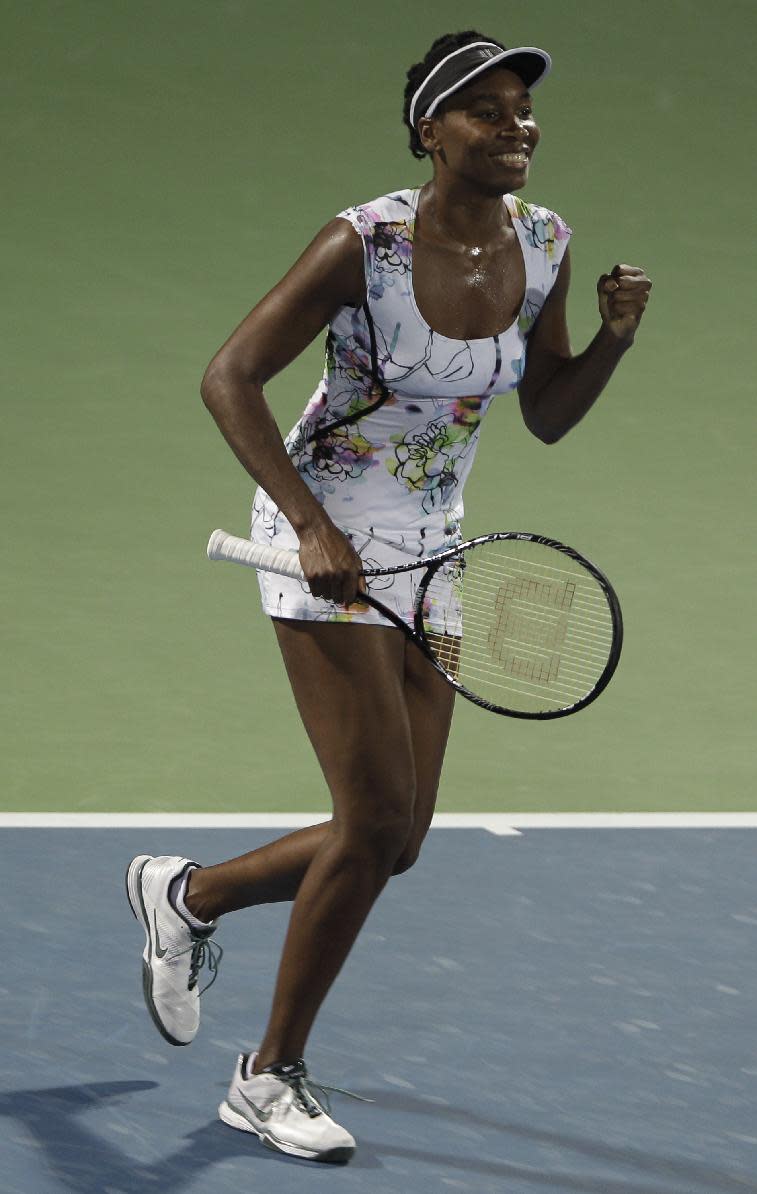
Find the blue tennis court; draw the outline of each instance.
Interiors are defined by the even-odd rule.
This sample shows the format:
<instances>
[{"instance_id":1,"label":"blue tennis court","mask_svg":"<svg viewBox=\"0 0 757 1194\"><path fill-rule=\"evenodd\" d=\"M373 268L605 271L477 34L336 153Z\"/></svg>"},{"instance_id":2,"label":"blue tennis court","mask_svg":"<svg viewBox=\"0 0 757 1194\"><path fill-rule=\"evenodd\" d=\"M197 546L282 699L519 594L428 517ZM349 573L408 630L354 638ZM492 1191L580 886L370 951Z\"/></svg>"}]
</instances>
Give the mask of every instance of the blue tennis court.
<instances>
[{"instance_id":1,"label":"blue tennis court","mask_svg":"<svg viewBox=\"0 0 757 1194\"><path fill-rule=\"evenodd\" d=\"M216 934L225 951L217 984L203 997L203 1024L190 1049L171 1048L156 1033L142 1002L139 962L143 939L123 896L123 869L135 852L179 852L208 863L272 839L281 829L145 828L4 829L1 841L8 935L2 995L2 1194L122 1194L136 1190L199 1191L338 1189L384 1194L449 1190L526 1194L547 1190L588 1194L720 1194L757 1189L757 899L752 828L523 828L518 836L447 827L432 831L418 867L389 883L321 1013L307 1056L313 1077L374 1100L372 1105L332 1094L340 1119L358 1139L358 1151L347 1168L315 1165L274 1154L216 1119L239 1050L253 1046L265 1020L289 906L255 908L226 918Z\"/></svg>"}]
</instances>

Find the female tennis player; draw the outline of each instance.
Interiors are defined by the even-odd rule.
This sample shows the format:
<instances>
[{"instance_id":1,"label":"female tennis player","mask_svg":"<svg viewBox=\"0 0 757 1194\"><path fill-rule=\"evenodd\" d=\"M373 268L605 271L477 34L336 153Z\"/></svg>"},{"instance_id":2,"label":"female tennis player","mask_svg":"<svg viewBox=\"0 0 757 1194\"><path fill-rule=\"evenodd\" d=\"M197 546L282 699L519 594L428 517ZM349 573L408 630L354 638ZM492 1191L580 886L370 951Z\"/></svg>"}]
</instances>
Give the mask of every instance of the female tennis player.
<instances>
[{"instance_id":1,"label":"female tennis player","mask_svg":"<svg viewBox=\"0 0 757 1194\"><path fill-rule=\"evenodd\" d=\"M267 1025L256 1053L241 1054L220 1117L282 1152L318 1160L345 1162L356 1148L352 1135L334 1121L309 1079L302 1055L315 1017L384 884L413 865L430 824L453 710L454 691L396 627L360 599L363 566L390 566L439 551L461 541L462 493L476 450L481 422L494 396L516 390L527 429L547 444L559 440L588 412L636 335L652 284L642 268L620 263L597 280L600 328L584 352L572 356L566 319L571 229L555 211L520 199L540 137L531 93L552 68L548 53L532 47L510 49L475 30L442 36L408 73L404 109L413 156L431 159L432 177L420 188L401 189L343 211L320 231L282 280L259 302L213 358L202 381L203 399L234 453L257 483L250 535L259 543L297 550L308 585L267 573L258 574L264 611L270 615L298 707L333 800L333 818L227 862L205 868L186 858L139 856L128 867L129 900L147 935L143 971L146 1002L158 1029L172 1044L190 1044L199 1024L198 975L203 964L218 965L210 936L225 913L266 902L294 901ZM325 372L303 414L284 441L263 396L265 385L327 327ZM413 616L413 573L391 576L377 596L406 619Z\"/></svg>"}]
</instances>

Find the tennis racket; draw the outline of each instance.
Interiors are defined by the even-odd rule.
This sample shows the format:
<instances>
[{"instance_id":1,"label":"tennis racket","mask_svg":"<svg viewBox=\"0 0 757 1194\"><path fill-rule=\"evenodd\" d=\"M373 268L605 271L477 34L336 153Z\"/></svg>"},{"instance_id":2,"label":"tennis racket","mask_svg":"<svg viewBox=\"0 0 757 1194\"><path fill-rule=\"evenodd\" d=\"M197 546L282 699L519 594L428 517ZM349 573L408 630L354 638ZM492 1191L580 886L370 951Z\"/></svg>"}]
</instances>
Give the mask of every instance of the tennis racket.
<instances>
[{"instance_id":1,"label":"tennis racket","mask_svg":"<svg viewBox=\"0 0 757 1194\"><path fill-rule=\"evenodd\" d=\"M572 548L541 535L506 531L473 538L438 554L397 567L364 570L365 579L418 569L413 629L368 591L357 599L372 606L408 636L459 693L485 710L514 717L546 720L568 715L586 707L605 689L618 664L622 643L622 618L618 599L609 581L597 567ZM211 535L207 549L209 559L230 561L305 581L297 552L261 546L218 529Z\"/></svg>"}]
</instances>

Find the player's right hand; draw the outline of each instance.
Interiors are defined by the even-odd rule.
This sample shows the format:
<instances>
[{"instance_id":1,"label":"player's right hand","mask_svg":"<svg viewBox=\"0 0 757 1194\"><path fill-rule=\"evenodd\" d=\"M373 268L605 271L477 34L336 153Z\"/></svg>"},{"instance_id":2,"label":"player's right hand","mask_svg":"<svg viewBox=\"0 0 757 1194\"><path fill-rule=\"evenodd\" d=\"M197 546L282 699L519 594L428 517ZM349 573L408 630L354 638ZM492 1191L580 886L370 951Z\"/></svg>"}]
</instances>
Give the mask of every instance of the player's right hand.
<instances>
[{"instance_id":1,"label":"player's right hand","mask_svg":"<svg viewBox=\"0 0 757 1194\"><path fill-rule=\"evenodd\" d=\"M309 528L300 534L299 559L312 595L341 604L348 605L354 602L359 592L367 591L365 581L361 574L363 565L360 557L346 536L330 520L326 519L315 527Z\"/></svg>"}]
</instances>

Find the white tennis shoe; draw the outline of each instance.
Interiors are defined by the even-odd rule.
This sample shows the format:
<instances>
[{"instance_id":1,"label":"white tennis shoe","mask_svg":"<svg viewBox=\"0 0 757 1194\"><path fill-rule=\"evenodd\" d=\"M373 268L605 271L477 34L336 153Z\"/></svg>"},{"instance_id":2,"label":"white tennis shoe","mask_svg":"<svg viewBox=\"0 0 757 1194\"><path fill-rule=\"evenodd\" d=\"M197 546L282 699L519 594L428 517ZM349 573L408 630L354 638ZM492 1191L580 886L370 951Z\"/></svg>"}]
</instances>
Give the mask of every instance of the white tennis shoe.
<instances>
[{"instance_id":1,"label":"white tennis shoe","mask_svg":"<svg viewBox=\"0 0 757 1194\"><path fill-rule=\"evenodd\" d=\"M354 1138L331 1118L325 1106L314 1094L310 1085L325 1090L309 1080L304 1061L276 1068L276 1072L251 1073L256 1054L240 1054L226 1100L218 1108L220 1119L228 1125L241 1130L257 1134L262 1143L275 1150L297 1157L323 1162L346 1163L354 1153L356 1145Z\"/></svg>"},{"instance_id":2,"label":"white tennis shoe","mask_svg":"<svg viewBox=\"0 0 757 1194\"><path fill-rule=\"evenodd\" d=\"M143 991L146 1004L154 1023L163 1037L173 1045L189 1045L197 1033L200 1017L198 978L202 965L207 965L212 976L204 991L215 979L222 952L220 947L208 941L218 925L215 921L204 931L190 925L169 900L169 890L172 882L197 864L178 856L157 856L141 855L134 858L127 869L126 880L127 894L133 913L145 930L146 944L142 957Z\"/></svg>"}]
</instances>

